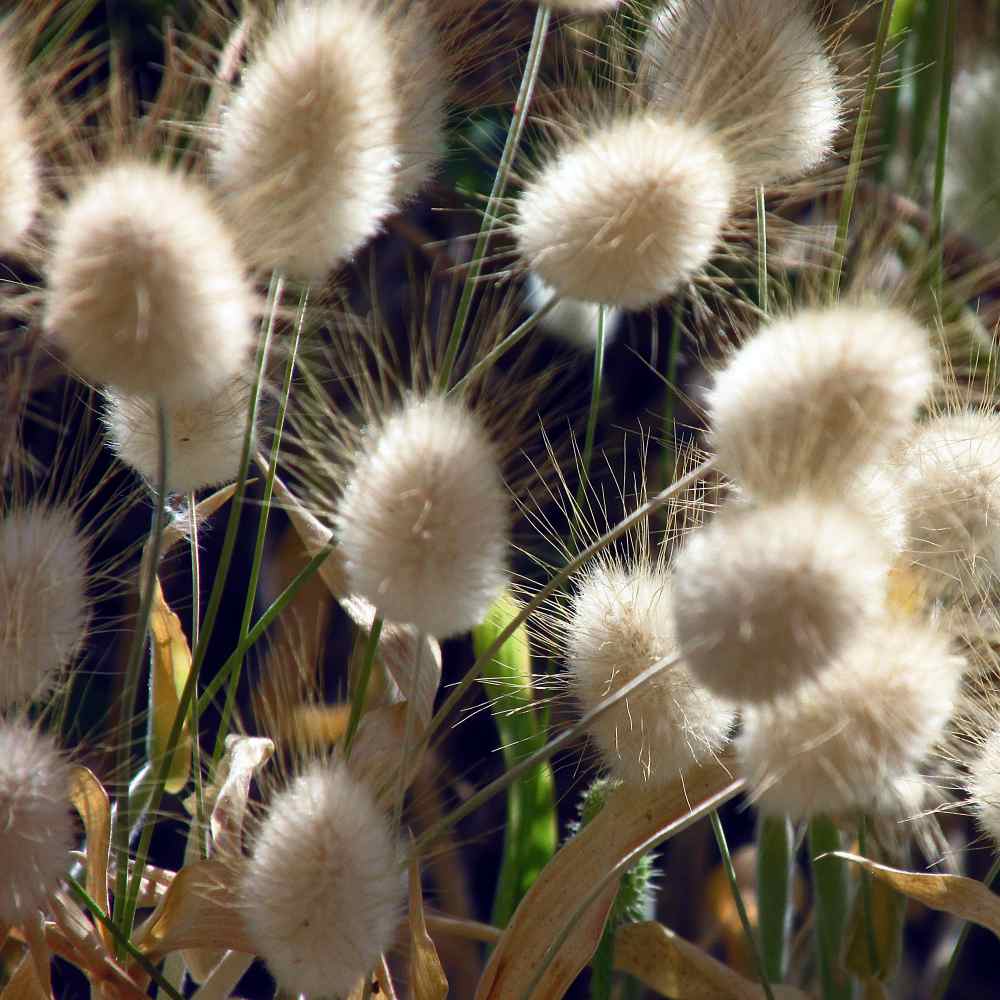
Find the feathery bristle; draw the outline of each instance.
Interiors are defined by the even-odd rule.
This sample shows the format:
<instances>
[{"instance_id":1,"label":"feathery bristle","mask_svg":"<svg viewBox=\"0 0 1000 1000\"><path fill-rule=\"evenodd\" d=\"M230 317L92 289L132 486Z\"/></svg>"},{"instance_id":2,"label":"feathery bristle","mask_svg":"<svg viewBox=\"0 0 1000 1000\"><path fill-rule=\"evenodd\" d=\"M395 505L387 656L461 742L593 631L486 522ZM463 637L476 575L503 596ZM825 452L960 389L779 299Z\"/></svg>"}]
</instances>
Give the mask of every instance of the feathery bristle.
<instances>
[{"instance_id":1,"label":"feathery bristle","mask_svg":"<svg viewBox=\"0 0 1000 1000\"><path fill-rule=\"evenodd\" d=\"M25 116L23 89L15 62L4 39L0 36L0 135L4 136L0 148L0 255L17 252L38 210L41 193L38 161L28 121Z\"/></svg>"}]
</instances>

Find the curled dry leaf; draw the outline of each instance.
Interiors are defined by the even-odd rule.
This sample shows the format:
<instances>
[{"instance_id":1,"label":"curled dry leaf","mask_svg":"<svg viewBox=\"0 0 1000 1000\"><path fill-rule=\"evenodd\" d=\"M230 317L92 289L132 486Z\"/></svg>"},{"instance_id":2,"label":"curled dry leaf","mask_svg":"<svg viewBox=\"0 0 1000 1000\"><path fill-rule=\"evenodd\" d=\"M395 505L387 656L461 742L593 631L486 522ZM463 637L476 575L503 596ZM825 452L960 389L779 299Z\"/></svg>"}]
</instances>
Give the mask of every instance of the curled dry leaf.
<instances>
[{"instance_id":1,"label":"curled dry leaf","mask_svg":"<svg viewBox=\"0 0 1000 1000\"><path fill-rule=\"evenodd\" d=\"M439 958L436 947L428 932L425 919L421 886L419 862L415 857L410 866L409 879L410 970L409 981L413 1000L445 1000L448 994L448 982Z\"/></svg>"},{"instance_id":2,"label":"curled dry leaf","mask_svg":"<svg viewBox=\"0 0 1000 1000\"><path fill-rule=\"evenodd\" d=\"M618 788L609 795L603 810L557 852L523 899L493 953L477 989L476 1000L507 1000L525 997L561 997L591 958L598 944L617 889L618 879L611 878L575 918L567 901L580 899L580 872L610 872L653 837L669 834L671 827L682 828L710 802L714 808L741 792L743 781L734 780L723 759L690 769L680 780L665 788Z\"/></svg>"},{"instance_id":3,"label":"curled dry leaf","mask_svg":"<svg viewBox=\"0 0 1000 1000\"><path fill-rule=\"evenodd\" d=\"M274 743L266 738L231 735L226 737L224 755L220 763L217 782L221 783L210 818L213 852L235 858L242 856L242 837L251 781L255 772L267 762L274 753Z\"/></svg>"},{"instance_id":4,"label":"curled dry leaf","mask_svg":"<svg viewBox=\"0 0 1000 1000\"><path fill-rule=\"evenodd\" d=\"M109 888L109 871L111 824L111 812L109 796L97 777L88 769L82 766L74 766L70 776L70 802L79 814L83 823L85 836L85 848L86 888L88 893L105 914L110 913ZM104 947L109 950L113 947L110 932L101 924L97 930Z\"/></svg>"},{"instance_id":5,"label":"curled dry leaf","mask_svg":"<svg viewBox=\"0 0 1000 1000\"><path fill-rule=\"evenodd\" d=\"M615 935L614 960L616 969L630 974L655 991L676 1000L759 1000L765 995L760 985L740 975L699 948L658 923L649 922L625 925ZM776 1000L808 1000L808 995L792 987L774 986L772 990Z\"/></svg>"},{"instance_id":6,"label":"curled dry leaf","mask_svg":"<svg viewBox=\"0 0 1000 1000\"><path fill-rule=\"evenodd\" d=\"M986 928L1000 938L1000 898L981 882L966 877L947 874L919 873L896 869L847 852L833 852L832 856L862 866L876 879L890 886L898 892L933 909L943 911Z\"/></svg>"},{"instance_id":7,"label":"curled dry leaf","mask_svg":"<svg viewBox=\"0 0 1000 1000\"><path fill-rule=\"evenodd\" d=\"M31 956L26 954L18 965L14 972L0 993L0 1000L48 1000L50 994L46 993L38 978Z\"/></svg>"}]
</instances>

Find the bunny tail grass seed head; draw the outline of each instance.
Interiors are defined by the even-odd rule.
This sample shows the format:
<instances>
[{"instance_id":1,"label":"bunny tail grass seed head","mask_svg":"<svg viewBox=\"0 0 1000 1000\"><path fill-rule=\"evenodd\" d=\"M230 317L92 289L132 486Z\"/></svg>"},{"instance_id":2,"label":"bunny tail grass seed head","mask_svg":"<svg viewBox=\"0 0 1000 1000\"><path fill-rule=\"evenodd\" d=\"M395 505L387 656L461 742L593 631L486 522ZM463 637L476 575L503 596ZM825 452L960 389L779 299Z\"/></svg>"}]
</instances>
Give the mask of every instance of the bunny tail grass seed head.
<instances>
[{"instance_id":1,"label":"bunny tail grass seed head","mask_svg":"<svg viewBox=\"0 0 1000 1000\"><path fill-rule=\"evenodd\" d=\"M889 566L880 536L864 517L847 508L795 498L766 508L725 512L704 528L692 533L676 559L673 610L679 643L696 679L721 696L739 702L759 703L791 690L826 669L861 623L884 607Z\"/></svg>"},{"instance_id":2,"label":"bunny tail grass seed head","mask_svg":"<svg viewBox=\"0 0 1000 1000\"><path fill-rule=\"evenodd\" d=\"M802 0L669 0L653 18L643 53L653 107L714 129L730 151L743 184L757 185L795 178L820 165L830 154L843 117L836 70L827 54L819 32Z\"/></svg>"},{"instance_id":3,"label":"bunny tail grass seed head","mask_svg":"<svg viewBox=\"0 0 1000 1000\"><path fill-rule=\"evenodd\" d=\"M71 365L87 380L110 384L124 392L162 398L167 404L184 405L214 393L246 367L255 332L253 323L257 302L229 233L214 210L208 194L193 179L159 166L134 162L109 166L92 175L70 200L57 222L48 276L45 327L51 340L65 352Z\"/></svg>"},{"instance_id":4,"label":"bunny tail grass seed head","mask_svg":"<svg viewBox=\"0 0 1000 1000\"><path fill-rule=\"evenodd\" d=\"M959 596L965 591L995 585L1000 569L1000 418L996 414L969 411L942 415L921 425L903 453L900 463L910 559L923 569L931 594L941 597Z\"/></svg>"},{"instance_id":5,"label":"bunny tail grass seed head","mask_svg":"<svg viewBox=\"0 0 1000 1000\"><path fill-rule=\"evenodd\" d=\"M621 0L547 0L547 4L553 11L583 14L598 14L614 10L620 5Z\"/></svg>"},{"instance_id":6,"label":"bunny tail grass seed head","mask_svg":"<svg viewBox=\"0 0 1000 1000\"><path fill-rule=\"evenodd\" d=\"M590 711L649 667L678 651L670 613L670 581L665 573L645 565L632 568L602 562L579 579L564 625L569 682L583 712ZM736 712L698 684L682 661L665 668L624 700L598 716L588 729L611 773L629 783L669 783L694 764L714 755L727 742Z\"/></svg>"},{"instance_id":7,"label":"bunny tail grass seed head","mask_svg":"<svg viewBox=\"0 0 1000 1000\"><path fill-rule=\"evenodd\" d=\"M45 696L58 682L59 677L83 644L90 613L87 547L79 531L75 516L65 507L33 504L7 512L0 522L0 709Z\"/></svg>"},{"instance_id":8,"label":"bunny tail grass seed head","mask_svg":"<svg viewBox=\"0 0 1000 1000\"><path fill-rule=\"evenodd\" d=\"M947 637L923 624L899 620L876 623L856 631L833 664L820 678L768 704L746 709L737 746L740 762L761 811L804 819L819 813L899 813L913 801L911 778L942 734L954 708L965 661L951 650Z\"/></svg>"},{"instance_id":9,"label":"bunny tail grass seed head","mask_svg":"<svg viewBox=\"0 0 1000 1000\"><path fill-rule=\"evenodd\" d=\"M655 303L692 278L703 267L719 244L722 228L728 216L733 188L733 173L726 156L707 130L650 116L634 116L594 125L584 137L562 148L528 181L517 202L513 231L521 258L542 280L562 296L639 310Z\"/></svg>"},{"instance_id":10,"label":"bunny tail grass seed head","mask_svg":"<svg viewBox=\"0 0 1000 1000\"><path fill-rule=\"evenodd\" d=\"M505 584L510 506L495 447L473 413L460 404L440 397L412 398L364 437L352 472L336 509L336 523L350 588L370 601L387 620L413 625L433 637L444 638L466 630L479 623Z\"/></svg>"},{"instance_id":11,"label":"bunny tail grass seed head","mask_svg":"<svg viewBox=\"0 0 1000 1000\"><path fill-rule=\"evenodd\" d=\"M911 430L918 409L928 398L935 379L934 357L926 330L899 311L877 307L839 305L833 308L804 310L773 321L742 345L716 375L707 400L712 445L720 468L757 499L774 499L804 487L814 493L838 495L856 469L878 461Z\"/></svg>"},{"instance_id":12,"label":"bunny tail grass seed head","mask_svg":"<svg viewBox=\"0 0 1000 1000\"><path fill-rule=\"evenodd\" d=\"M259 829L238 891L250 940L284 993L314 997L347 996L374 967L380 954L390 949L402 910L403 883L395 844L387 822L368 789L357 781L342 764L314 763L273 799Z\"/></svg>"},{"instance_id":13,"label":"bunny tail grass seed head","mask_svg":"<svg viewBox=\"0 0 1000 1000\"><path fill-rule=\"evenodd\" d=\"M19 926L45 908L47 896L57 890L70 862L70 852L74 843L74 826L69 803L69 767L51 740L23 723L0 718L0 834L0 925Z\"/></svg>"},{"instance_id":14,"label":"bunny tail grass seed head","mask_svg":"<svg viewBox=\"0 0 1000 1000\"><path fill-rule=\"evenodd\" d=\"M968 789L978 824L983 831L993 840L994 844L1000 846L1000 731L993 733L987 738L970 766Z\"/></svg>"},{"instance_id":15,"label":"bunny tail grass seed head","mask_svg":"<svg viewBox=\"0 0 1000 1000\"><path fill-rule=\"evenodd\" d=\"M400 162L401 109L396 91L405 70L394 65L392 40L386 20L369 0L333 0L317 5L296 0L285 7L260 46L223 113L212 160L214 173L245 254L257 265L309 281L321 281L330 269L343 262L378 231L384 218L393 211Z\"/></svg>"},{"instance_id":16,"label":"bunny tail grass seed head","mask_svg":"<svg viewBox=\"0 0 1000 1000\"><path fill-rule=\"evenodd\" d=\"M244 378L238 377L224 384L215 394L201 401L168 409L168 491L183 494L234 480L238 476L250 396L250 386ZM159 424L156 402L148 399L107 390L102 416L109 444L119 459L134 470L155 489L159 474Z\"/></svg>"},{"instance_id":17,"label":"bunny tail grass seed head","mask_svg":"<svg viewBox=\"0 0 1000 1000\"><path fill-rule=\"evenodd\" d=\"M23 90L16 63L7 40L0 36L0 133L4 136L0 147L0 254L9 254L18 250L38 210L41 192L38 161L28 120L25 114Z\"/></svg>"}]
</instances>

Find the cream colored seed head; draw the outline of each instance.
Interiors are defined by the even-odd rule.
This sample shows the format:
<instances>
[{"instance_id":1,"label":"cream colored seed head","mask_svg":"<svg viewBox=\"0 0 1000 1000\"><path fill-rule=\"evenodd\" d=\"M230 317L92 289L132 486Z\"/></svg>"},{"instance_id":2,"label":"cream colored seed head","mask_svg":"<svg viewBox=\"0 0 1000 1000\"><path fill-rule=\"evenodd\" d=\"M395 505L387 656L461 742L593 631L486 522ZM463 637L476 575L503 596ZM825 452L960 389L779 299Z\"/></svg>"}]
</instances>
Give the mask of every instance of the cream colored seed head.
<instances>
[{"instance_id":1,"label":"cream colored seed head","mask_svg":"<svg viewBox=\"0 0 1000 1000\"><path fill-rule=\"evenodd\" d=\"M860 468L880 460L911 431L919 406L926 402L935 381L935 361L926 331L902 313L879 307L839 305L833 308L804 310L772 321L741 346L716 375L707 402L712 446L720 468L759 500L781 498L804 488L818 495L840 496L846 483Z\"/></svg>"},{"instance_id":2,"label":"cream colored seed head","mask_svg":"<svg viewBox=\"0 0 1000 1000\"><path fill-rule=\"evenodd\" d=\"M404 71L395 64L387 23L370 0L329 0L321 5L294 0L285 7L261 45L225 109L211 165L245 254L257 265L315 282L346 260L379 230L383 220L395 209L401 154L398 144L403 126L397 89Z\"/></svg>"},{"instance_id":3,"label":"cream colored seed head","mask_svg":"<svg viewBox=\"0 0 1000 1000\"><path fill-rule=\"evenodd\" d=\"M51 690L84 641L90 610L87 589L87 547L78 530L75 516L63 507L35 504L11 511L0 522L0 708L41 698Z\"/></svg>"},{"instance_id":4,"label":"cream colored seed head","mask_svg":"<svg viewBox=\"0 0 1000 1000\"><path fill-rule=\"evenodd\" d=\"M342 764L313 764L287 788L274 798L260 828L238 890L249 939L284 993L319 997L348 995L374 967L381 953L390 950L402 908L403 884L395 845L386 820L367 788L356 780Z\"/></svg>"},{"instance_id":5,"label":"cream colored seed head","mask_svg":"<svg viewBox=\"0 0 1000 1000\"><path fill-rule=\"evenodd\" d=\"M0 831L0 923L8 927L20 926L46 907L46 899L58 889L71 861L70 853L74 842L74 827L69 804L70 769L51 740L21 723L0 718Z\"/></svg>"},{"instance_id":6,"label":"cream colored seed head","mask_svg":"<svg viewBox=\"0 0 1000 1000\"><path fill-rule=\"evenodd\" d=\"M995 845L1000 845L1000 732L995 732L985 742L970 768L969 791L979 826L993 841Z\"/></svg>"},{"instance_id":7,"label":"cream colored seed head","mask_svg":"<svg viewBox=\"0 0 1000 1000\"><path fill-rule=\"evenodd\" d=\"M884 607L889 566L887 555L875 528L861 515L845 507L821 504L809 499L793 499L767 508L728 511L704 528L692 533L676 560L673 608L678 640L696 680L720 696L739 702L759 703L791 691L827 669L859 626Z\"/></svg>"},{"instance_id":8,"label":"cream colored seed head","mask_svg":"<svg viewBox=\"0 0 1000 1000\"><path fill-rule=\"evenodd\" d=\"M767 704L746 709L737 746L741 766L761 810L803 820L820 813L899 813L915 805L913 776L945 728L956 702L964 660L951 650L947 637L922 624L893 620L858 629L823 677Z\"/></svg>"},{"instance_id":9,"label":"cream colored seed head","mask_svg":"<svg viewBox=\"0 0 1000 1000\"><path fill-rule=\"evenodd\" d=\"M337 529L350 588L373 603L381 615L392 621L411 624L428 634L442 639L476 626L505 585L510 514L508 497L495 448L474 414L460 403L437 397L410 400L367 435L336 510Z\"/></svg>"},{"instance_id":10,"label":"cream colored seed head","mask_svg":"<svg viewBox=\"0 0 1000 1000\"><path fill-rule=\"evenodd\" d=\"M595 125L585 137L558 150L526 186L517 203L517 214L513 229L521 259L551 288L565 297L633 309L651 306L696 275L717 248L729 212L734 176L724 152L706 130L680 122L645 116L622 118Z\"/></svg>"},{"instance_id":11,"label":"cream colored seed head","mask_svg":"<svg viewBox=\"0 0 1000 1000\"><path fill-rule=\"evenodd\" d=\"M643 55L649 78L649 91L653 106L715 130L731 154L742 184L750 186L795 178L821 164L830 153L843 116L836 72L809 12L802 0L669 0L652 19Z\"/></svg>"},{"instance_id":12,"label":"cream colored seed head","mask_svg":"<svg viewBox=\"0 0 1000 1000\"><path fill-rule=\"evenodd\" d=\"M239 471L251 389L245 379L238 378L227 383L209 398L192 404L168 409L168 492L185 494L205 487L235 480ZM110 446L120 460L131 467L155 489L159 475L159 421L156 403L146 398L108 391L102 416Z\"/></svg>"},{"instance_id":13,"label":"cream colored seed head","mask_svg":"<svg viewBox=\"0 0 1000 1000\"><path fill-rule=\"evenodd\" d=\"M38 161L28 121L26 117L22 83L7 42L0 36L0 135L4 136L0 148L0 254L11 254L19 249L38 210L41 193Z\"/></svg>"},{"instance_id":14,"label":"cream colored seed head","mask_svg":"<svg viewBox=\"0 0 1000 1000\"><path fill-rule=\"evenodd\" d=\"M651 666L678 651L670 615L670 580L664 573L643 566L632 569L600 564L583 575L577 585L566 625L566 653L570 685L583 711L588 712ZM665 784L673 781L689 767L717 753L727 740L735 718L735 710L700 686L682 661L664 669L625 699L598 716L588 729L609 771L627 782Z\"/></svg>"},{"instance_id":15,"label":"cream colored seed head","mask_svg":"<svg viewBox=\"0 0 1000 1000\"><path fill-rule=\"evenodd\" d=\"M216 214L208 195L194 179L153 164L124 163L99 170L73 195L58 220L53 239L45 314L45 331L83 377L127 392L161 398L171 405L188 404L214 393L245 368L253 341L256 299L229 233Z\"/></svg>"}]
</instances>

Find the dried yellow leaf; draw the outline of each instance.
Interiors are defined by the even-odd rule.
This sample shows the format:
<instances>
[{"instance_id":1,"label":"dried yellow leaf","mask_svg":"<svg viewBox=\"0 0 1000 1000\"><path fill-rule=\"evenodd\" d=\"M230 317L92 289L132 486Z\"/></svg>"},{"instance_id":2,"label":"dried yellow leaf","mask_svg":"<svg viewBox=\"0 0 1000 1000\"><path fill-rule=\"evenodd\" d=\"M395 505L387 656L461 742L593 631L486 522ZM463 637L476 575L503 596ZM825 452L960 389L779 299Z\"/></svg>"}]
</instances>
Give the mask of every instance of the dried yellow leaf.
<instances>
[{"instance_id":1,"label":"dried yellow leaf","mask_svg":"<svg viewBox=\"0 0 1000 1000\"><path fill-rule=\"evenodd\" d=\"M100 782L90 770L82 766L74 766L70 778L70 801L82 819L85 833L86 861L86 887L89 894L105 914L110 913L108 875L110 854L111 812L109 796ZM98 924L97 932L106 949L111 950L113 945L111 934L103 924Z\"/></svg>"},{"instance_id":2,"label":"dried yellow leaf","mask_svg":"<svg viewBox=\"0 0 1000 1000\"><path fill-rule=\"evenodd\" d=\"M434 943L428 932L425 919L421 886L419 862L415 858L410 866L409 879L410 973L410 986L413 1000L445 1000L448 994L448 983Z\"/></svg>"}]
</instances>

